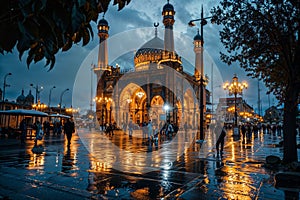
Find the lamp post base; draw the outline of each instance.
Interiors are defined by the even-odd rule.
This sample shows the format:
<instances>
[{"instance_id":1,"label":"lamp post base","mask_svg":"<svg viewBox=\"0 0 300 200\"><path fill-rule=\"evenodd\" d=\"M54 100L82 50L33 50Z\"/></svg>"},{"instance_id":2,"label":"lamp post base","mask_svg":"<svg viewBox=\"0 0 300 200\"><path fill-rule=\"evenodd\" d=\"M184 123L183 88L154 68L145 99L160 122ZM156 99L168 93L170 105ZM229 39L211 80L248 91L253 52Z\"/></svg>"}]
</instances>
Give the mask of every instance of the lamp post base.
<instances>
[{"instance_id":1,"label":"lamp post base","mask_svg":"<svg viewBox=\"0 0 300 200\"><path fill-rule=\"evenodd\" d=\"M233 129L233 136L236 136L234 137L239 136L240 136L239 127L238 126L234 126Z\"/></svg>"}]
</instances>

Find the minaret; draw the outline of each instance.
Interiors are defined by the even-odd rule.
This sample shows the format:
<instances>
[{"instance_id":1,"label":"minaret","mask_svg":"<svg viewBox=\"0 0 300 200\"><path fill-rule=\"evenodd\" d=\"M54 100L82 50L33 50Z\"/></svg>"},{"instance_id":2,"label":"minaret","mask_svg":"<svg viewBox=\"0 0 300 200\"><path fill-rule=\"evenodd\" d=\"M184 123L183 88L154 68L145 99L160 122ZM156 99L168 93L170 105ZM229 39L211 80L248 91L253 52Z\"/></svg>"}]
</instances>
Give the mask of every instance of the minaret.
<instances>
[{"instance_id":1,"label":"minaret","mask_svg":"<svg viewBox=\"0 0 300 200\"><path fill-rule=\"evenodd\" d=\"M169 4L169 0L168 1L166 5L164 5L162 13L163 17L163 22L165 26L164 41L164 46L165 50L170 52L174 52L174 42L173 29L173 25L175 21L174 18L175 13L173 5Z\"/></svg>"},{"instance_id":2,"label":"minaret","mask_svg":"<svg viewBox=\"0 0 300 200\"><path fill-rule=\"evenodd\" d=\"M199 33L199 28L197 34L194 38L194 43L195 61L195 70L194 75L196 79L196 81L198 81L200 80L200 76L203 75L203 44L203 39L201 35Z\"/></svg>"},{"instance_id":3,"label":"minaret","mask_svg":"<svg viewBox=\"0 0 300 200\"><path fill-rule=\"evenodd\" d=\"M94 71L97 75L97 81L98 81L100 77L103 70L107 70L108 66L108 54L107 39L109 36L108 32L109 28L108 23L104 18L104 15L103 17L98 23L98 29L99 43L98 62L96 67L95 65Z\"/></svg>"}]
</instances>

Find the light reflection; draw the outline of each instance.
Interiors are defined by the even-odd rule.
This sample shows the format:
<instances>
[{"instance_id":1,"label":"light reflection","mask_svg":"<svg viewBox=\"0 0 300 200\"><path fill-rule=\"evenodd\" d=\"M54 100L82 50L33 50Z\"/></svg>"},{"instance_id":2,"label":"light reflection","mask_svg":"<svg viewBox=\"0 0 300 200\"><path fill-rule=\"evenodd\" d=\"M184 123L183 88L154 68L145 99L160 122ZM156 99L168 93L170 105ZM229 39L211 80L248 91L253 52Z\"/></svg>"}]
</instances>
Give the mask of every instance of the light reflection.
<instances>
[{"instance_id":1,"label":"light reflection","mask_svg":"<svg viewBox=\"0 0 300 200\"><path fill-rule=\"evenodd\" d=\"M44 147L41 145L37 145L31 144L31 145L29 144L26 149L26 154L30 156L28 165L27 169L33 170L37 169L39 170L43 170L44 168L45 160L45 156Z\"/></svg>"},{"instance_id":2,"label":"light reflection","mask_svg":"<svg viewBox=\"0 0 300 200\"><path fill-rule=\"evenodd\" d=\"M74 143L71 139L71 145L68 145L67 139L66 141L65 139L64 146L64 155L62 161L62 172L68 173L72 172L76 170L79 170L77 153L78 149L78 144L72 144ZM73 176L77 176L77 173L72 173L69 175Z\"/></svg>"},{"instance_id":3,"label":"light reflection","mask_svg":"<svg viewBox=\"0 0 300 200\"><path fill-rule=\"evenodd\" d=\"M139 137L132 137L130 138L122 132L116 131L114 137L110 137L102 133L90 134L84 131L79 133L81 138L94 159L93 166L93 170L105 171L112 168L125 172L132 172L137 174L141 174L150 171L156 170L161 168L166 169L171 169L173 160L180 160L182 155L186 149L186 138L184 133L179 131L173 139L172 137L172 142L163 142L158 145L150 143L151 144L145 144L143 139ZM97 167L97 162L104 164L108 168ZM191 133L188 139L192 139L195 134Z\"/></svg>"},{"instance_id":4,"label":"light reflection","mask_svg":"<svg viewBox=\"0 0 300 200\"><path fill-rule=\"evenodd\" d=\"M231 139L231 161L235 161L236 157L235 159L235 147L233 139L233 136Z\"/></svg>"}]
</instances>

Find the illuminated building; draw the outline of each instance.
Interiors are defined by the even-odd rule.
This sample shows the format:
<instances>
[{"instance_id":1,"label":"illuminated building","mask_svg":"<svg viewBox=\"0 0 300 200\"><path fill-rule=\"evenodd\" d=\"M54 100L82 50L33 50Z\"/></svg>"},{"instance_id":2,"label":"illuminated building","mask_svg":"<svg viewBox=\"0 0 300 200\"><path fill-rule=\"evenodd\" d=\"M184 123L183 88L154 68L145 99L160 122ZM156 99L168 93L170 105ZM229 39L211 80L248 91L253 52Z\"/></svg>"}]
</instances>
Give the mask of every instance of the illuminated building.
<instances>
[{"instance_id":1,"label":"illuminated building","mask_svg":"<svg viewBox=\"0 0 300 200\"><path fill-rule=\"evenodd\" d=\"M174 41L173 28L175 21L174 17L176 13L173 6L168 2L162 9L163 23L165 27L164 36L164 40L159 38L157 32L158 23L154 23L155 28L154 37L144 44L136 51L133 59L134 69L129 71L122 71L118 65L112 66L108 66L108 45L107 43L109 27L108 23L103 17L98 23L98 35L100 40L97 66L94 66L94 71L97 76L97 93L95 98L97 118L100 124L115 123L119 126L123 123L128 124L130 120L137 124L151 120L155 124L159 124L164 121L169 121L180 126L187 122L192 128L197 128L200 118L199 112L200 84L199 78L201 72L197 67L203 56L199 44L199 32L194 38L195 66L195 73L191 74L185 71L182 62L182 58L176 52ZM209 91L205 89L204 100L204 112L206 112L206 104L210 96ZM208 82L208 78L204 76L204 87ZM167 109L163 109L164 105L168 105Z\"/></svg>"}]
</instances>

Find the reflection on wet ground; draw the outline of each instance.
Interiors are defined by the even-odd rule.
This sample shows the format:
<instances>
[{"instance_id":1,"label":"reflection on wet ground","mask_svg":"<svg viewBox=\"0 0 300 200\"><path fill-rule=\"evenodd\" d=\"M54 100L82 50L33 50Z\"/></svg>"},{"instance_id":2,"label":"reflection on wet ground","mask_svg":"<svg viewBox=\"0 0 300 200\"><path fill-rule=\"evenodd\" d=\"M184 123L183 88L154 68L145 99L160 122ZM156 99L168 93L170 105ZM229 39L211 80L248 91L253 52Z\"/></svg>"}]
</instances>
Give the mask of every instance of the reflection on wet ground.
<instances>
[{"instance_id":1,"label":"reflection on wet ground","mask_svg":"<svg viewBox=\"0 0 300 200\"><path fill-rule=\"evenodd\" d=\"M4 139L0 139L0 197L14 199L36 198L41 199L59 199L63 197L67 199L157 199L163 198L168 199L282 199L289 199L290 193L279 190L274 187L274 179L275 171L264 168L263 165L266 155L274 155L282 157L282 148L275 146L282 140L281 136L261 133L238 139L231 137L232 132L228 131L223 154L217 154L215 150L216 135L208 130L206 134L206 141L202 144L195 143L194 139L195 131L180 131L172 138L161 138L155 143L150 143L140 137L130 137L121 131L116 131L112 137L99 132L82 129L73 136L70 147L65 141L63 135L57 136L49 136L35 146L33 140L27 140L26 145L21 145ZM299 193L291 193L294 198L299 198ZM300 140L297 136L298 144Z\"/></svg>"}]
</instances>

